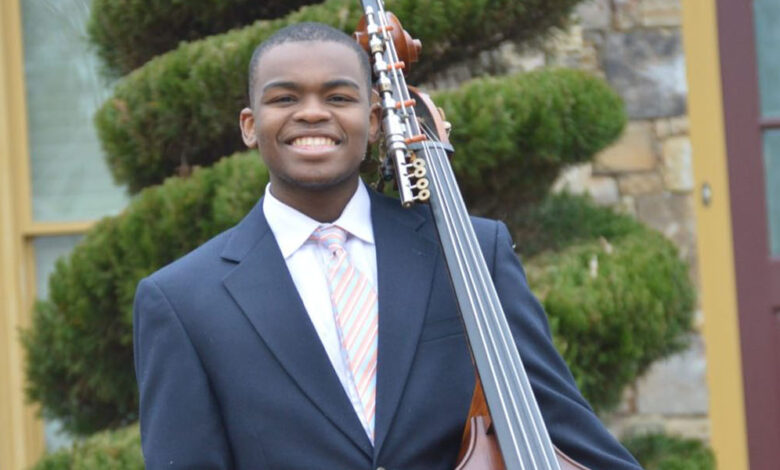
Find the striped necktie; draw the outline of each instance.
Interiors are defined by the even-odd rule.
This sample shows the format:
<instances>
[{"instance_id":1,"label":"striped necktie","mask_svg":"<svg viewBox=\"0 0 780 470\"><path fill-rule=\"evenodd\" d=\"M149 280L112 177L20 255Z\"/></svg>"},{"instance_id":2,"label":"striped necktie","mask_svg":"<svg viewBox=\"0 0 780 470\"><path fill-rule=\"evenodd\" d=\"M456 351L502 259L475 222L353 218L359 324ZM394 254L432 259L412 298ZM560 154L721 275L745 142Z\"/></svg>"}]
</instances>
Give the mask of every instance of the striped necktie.
<instances>
[{"instance_id":1,"label":"striped necktie","mask_svg":"<svg viewBox=\"0 0 780 470\"><path fill-rule=\"evenodd\" d=\"M337 225L317 228L310 237L327 249L330 255L327 260L327 274L334 316L338 327L342 354L348 366L359 398L363 408L363 415L368 426L366 430L372 442L374 438L377 350L378 313L376 289L370 280L351 263L344 246L347 233Z\"/></svg>"}]
</instances>

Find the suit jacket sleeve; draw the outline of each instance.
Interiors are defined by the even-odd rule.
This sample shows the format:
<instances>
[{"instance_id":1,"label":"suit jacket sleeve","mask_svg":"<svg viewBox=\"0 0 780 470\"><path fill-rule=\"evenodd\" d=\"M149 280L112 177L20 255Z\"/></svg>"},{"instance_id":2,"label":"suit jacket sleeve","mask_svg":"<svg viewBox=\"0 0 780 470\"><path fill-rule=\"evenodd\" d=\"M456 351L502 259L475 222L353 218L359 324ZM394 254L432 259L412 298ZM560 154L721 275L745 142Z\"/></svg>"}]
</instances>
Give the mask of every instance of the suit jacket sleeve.
<instances>
[{"instance_id":1,"label":"suit jacket sleeve","mask_svg":"<svg viewBox=\"0 0 780 470\"><path fill-rule=\"evenodd\" d=\"M140 393L140 416L142 445L146 466L150 470L163 469L232 469L231 455L224 428L216 400L198 355L174 308L154 280L148 278L139 283L134 304L134 354L136 374Z\"/></svg>"},{"instance_id":2,"label":"suit jacket sleeve","mask_svg":"<svg viewBox=\"0 0 780 470\"><path fill-rule=\"evenodd\" d=\"M566 364L553 346L547 318L539 302L529 290L524 271L514 251L511 238L505 225L499 221L496 225L494 260L494 281L518 348L531 382L534 393L554 444L568 455L591 470L608 469L641 469L635 460L608 432L581 395Z\"/></svg>"}]
</instances>

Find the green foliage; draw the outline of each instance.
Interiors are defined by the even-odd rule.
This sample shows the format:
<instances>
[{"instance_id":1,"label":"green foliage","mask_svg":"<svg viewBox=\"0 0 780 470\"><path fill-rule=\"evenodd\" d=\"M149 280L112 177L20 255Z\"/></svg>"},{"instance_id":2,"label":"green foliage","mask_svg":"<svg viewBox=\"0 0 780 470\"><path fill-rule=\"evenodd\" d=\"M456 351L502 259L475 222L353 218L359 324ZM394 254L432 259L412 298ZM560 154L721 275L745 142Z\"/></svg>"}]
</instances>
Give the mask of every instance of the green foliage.
<instances>
[{"instance_id":1,"label":"green foliage","mask_svg":"<svg viewBox=\"0 0 780 470\"><path fill-rule=\"evenodd\" d=\"M72 451L68 449L63 449L51 454L46 455L39 460L38 463L30 470L72 470L73 466L73 458Z\"/></svg>"},{"instance_id":2,"label":"green foliage","mask_svg":"<svg viewBox=\"0 0 780 470\"><path fill-rule=\"evenodd\" d=\"M557 349L566 360L583 394L597 410L606 410L618 403L622 389L637 378L654 361L685 348L691 327L694 304L694 292L685 262L681 261L674 245L660 234L607 209L602 209L601 222L606 222L603 233L613 232L616 237L577 242L569 237L569 245L557 251L543 252L529 259L526 264L529 283L547 312ZM594 236L599 233L594 223L589 229ZM563 197L564 209L571 205Z\"/></svg>"},{"instance_id":3,"label":"green foliage","mask_svg":"<svg viewBox=\"0 0 780 470\"><path fill-rule=\"evenodd\" d=\"M633 436L621 441L624 445L636 458L645 470L715 470L716 466L714 454L708 446L699 440L657 434L652 434Z\"/></svg>"},{"instance_id":4,"label":"green foliage","mask_svg":"<svg viewBox=\"0 0 780 470\"><path fill-rule=\"evenodd\" d=\"M62 450L44 457L30 470L144 470L141 455L140 438L137 424L119 430L102 432L74 445L71 449ZM715 459L711 450L703 442L693 439L687 439L659 434L650 434L623 439L623 443L646 470L715 470Z\"/></svg>"},{"instance_id":5,"label":"green foliage","mask_svg":"<svg viewBox=\"0 0 780 470\"><path fill-rule=\"evenodd\" d=\"M523 257L530 257L545 251L558 251L576 243L603 238L610 240L641 230L641 225L634 219L596 205L589 198L564 193L549 196L539 203L516 210L506 220L507 225L511 228L517 245L517 250Z\"/></svg>"},{"instance_id":6,"label":"green foliage","mask_svg":"<svg viewBox=\"0 0 780 470\"><path fill-rule=\"evenodd\" d=\"M41 403L47 416L62 419L67 430L81 434L124 425L136 419L137 401L132 364L131 304L138 280L201 244L208 238L238 222L262 193L268 175L255 152L226 158L210 169L197 169L189 179L171 178L161 186L144 190L120 216L101 221L67 259L61 260L50 280L50 300L38 304L31 328L22 335L28 357L29 398ZM611 241L613 253L606 253L600 242L575 243L559 253L544 253L528 261L529 280L547 308L556 341L584 392L596 407L603 408L613 404L622 386L635 378L652 360L679 349L683 333L689 329L693 295L685 267L668 241L633 222L602 209L589 208L594 213L602 210L603 231L594 226L589 233L594 236L612 233L622 224L631 228L626 234ZM587 275L592 257L599 259L598 277Z\"/></svg>"},{"instance_id":7,"label":"green foliage","mask_svg":"<svg viewBox=\"0 0 780 470\"><path fill-rule=\"evenodd\" d=\"M452 164L464 183L462 188L468 200L479 213L497 215L496 211L512 201L512 207L503 209L507 213L516 209L515 205L541 199L563 165L585 161L616 138L624 126L625 116L620 98L601 80L580 71L560 69L540 71L508 77L475 80L455 91L441 92L434 95L435 101L447 111L447 119L454 125L451 139L458 152ZM177 162L167 157L167 153L160 151L156 158L151 150L116 162L137 180L139 187L174 172ZM212 144L205 136L200 141L194 136L163 144L170 149L172 145L185 146L200 155L206 155ZM218 159L220 154L212 154L198 164L207 165ZM237 134L229 148L242 146ZM194 129L178 132L179 137L198 131ZM129 143L125 136L119 136L120 142Z\"/></svg>"},{"instance_id":8,"label":"green foliage","mask_svg":"<svg viewBox=\"0 0 780 470\"><path fill-rule=\"evenodd\" d=\"M155 56L176 48L181 41L190 41L238 27L247 25L258 19L276 18L304 5L318 3L323 0L252 1L248 0L94 0L91 5L87 31L91 42L96 46L97 52L113 75L122 76L139 67Z\"/></svg>"},{"instance_id":9,"label":"green foliage","mask_svg":"<svg viewBox=\"0 0 780 470\"><path fill-rule=\"evenodd\" d=\"M603 81L581 71L562 69L553 69L506 77L475 80L454 91L434 94L435 102L446 111L447 118L453 125L451 140L456 150L453 165L468 203L473 212L504 219L523 205L541 200L564 165L586 161L620 135L626 120L621 99Z\"/></svg>"},{"instance_id":10,"label":"green foliage","mask_svg":"<svg viewBox=\"0 0 780 470\"><path fill-rule=\"evenodd\" d=\"M188 179L170 178L160 186L143 190L121 216L101 220L69 257L58 262L50 281L50 299L37 303L31 327L21 335L27 353L28 397L42 404L45 416L61 419L66 429L78 435L125 426L137 419L137 395L132 364L132 301L137 281L239 221L262 193L268 175L255 151L218 160L242 147L237 125L238 111L246 105L247 67L253 48L281 27L302 21L320 21L351 33L360 15L359 1L328 0L274 20L261 21L217 36L178 45L177 49L149 59L186 41L245 24L254 18L275 17L314 0L286 2L94 0L89 33L109 67L119 75L145 64L122 80L94 118L115 179L136 193L175 174L197 168ZM469 204L478 213L507 219L525 256L529 280L548 312L555 340L585 395L598 410L616 404L621 390L654 360L682 348L690 325L694 294L684 266L671 243L632 220L568 194L541 200L562 166L586 160L618 136L626 120L619 98L601 81L577 71L552 70L511 77L476 80L454 91L440 92L434 97L453 125L452 140L457 150L454 166ZM412 71L411 82L423 80L435 71L509 39L528 40L565 23L576 0L386 0L386 4L425 45L420 63ZM42 460L34 470L143 469L137 425L99 434ZM693 444L652 437L626 443L649 470L712 469L711 454ZM686 459L705 463L684 467Z\"/></svg>"},{"instance_id":11,"label":"green foliage","mask_svg":"<svg viewBox=\"0 0 780 470\"><path fill-rule=\"evenodd\" d=\"M36 306L31 329L23 331L22 339L28 355L27 370L29 398L42 404L45 416L61 419L66 430L79 434L86 434L106 428L122 426L137 419L137 402L132 353L132 302L136 284L140 279L198 246L217 233L235 224L254 204L263 190L268 175L255 152L230 158L208 170L196 170L189 179L170 179L163 185L144 192L119 216L101 220L67 258L59 261L50 279L50 297Z\"/></svg>"},{"instance_id":12,"label":"green foliage","mask_svg":"<svg viewBox=\"0 0 780 470\"><path fill-rule=\"evenodd\" d=\"M240 138L237 123L238 112L247 104L247 67L254 47L281 27L302 21L318 21L351 32L357 24L361 12L359 3L351 0L328 0L322 4L306 7L283 18L271 21L260 21L248 27L182 45L177 49L151 60L118 83L113 97L102 106L95 118L98 133L116 181L127 184L132 193L159 182L182 166L212 164L217 158L240 150ZM553 26L564 24L572 7L581 0L516 0L455 2L442 0L387 0L386 6L404 20L404 26L423 41L424 49L420 65L413 74L412 82L428 73L493 46L507 38L531 38Z\"/></svg>"},{"instance_id":13,"label":"green foliage","mask_svg":"<svg viewBox=\"0 0 780 470\"><path fill-rule=\"evenodd\" d=\"M72 448L58 451L41 459L31 470L143 470L144 466L138 424L114 431L108 431L97 434L81 442L75 443Z\"/></svg>"}]
</instances>

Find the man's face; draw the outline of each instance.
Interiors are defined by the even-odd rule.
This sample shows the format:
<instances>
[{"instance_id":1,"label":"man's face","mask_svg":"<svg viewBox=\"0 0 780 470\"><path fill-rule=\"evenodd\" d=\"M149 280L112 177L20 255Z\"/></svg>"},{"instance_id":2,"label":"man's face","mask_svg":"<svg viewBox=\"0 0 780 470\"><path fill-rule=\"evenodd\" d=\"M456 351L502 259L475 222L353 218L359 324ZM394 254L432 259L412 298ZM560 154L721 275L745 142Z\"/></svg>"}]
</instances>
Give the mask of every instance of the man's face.
<instances>
[{"instance_id":1,"label":"man's face","mask_svg":"<svg viewBox=\"0 0 780 470\"><path fill-rule=\"evenodd\" d=\"M372 113L365 82L355 51L344 45L334 42L311 41L284 43L267 50L260 59L253 89L254 110L244 109L241 114L241 125L244 142L250 147L258 147L271 176L272 188L276 196L337 188L354 188L357 183L359 167L365 153L368 141L375 139L378 132L378 115Z\"/></svg>"}]
</instances>

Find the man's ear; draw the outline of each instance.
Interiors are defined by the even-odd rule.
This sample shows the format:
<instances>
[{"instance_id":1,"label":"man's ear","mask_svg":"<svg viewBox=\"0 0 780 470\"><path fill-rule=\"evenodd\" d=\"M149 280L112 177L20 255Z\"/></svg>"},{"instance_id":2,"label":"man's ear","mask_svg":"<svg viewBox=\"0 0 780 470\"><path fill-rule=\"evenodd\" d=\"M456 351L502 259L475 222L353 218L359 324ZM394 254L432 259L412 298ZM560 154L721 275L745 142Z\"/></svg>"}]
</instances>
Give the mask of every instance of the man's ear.
<instances>
[{"instance_id":1,"label":"man's ear","mask_svg":"<svg viewBox=\"0 0 780 470\"><path fill-rule=\"evenodd\" d=\"M240 127L243 141L248 148L257 148L257 137L255 131L255 120L251 108L243 108L240 113Z\"/></svg>"},{"instance_id":2,"label":"man's ear","mask_svg":"<svg viewBox=\"0 0 780 470\"><path fill-rule=\"evenodd\" d=\"M369 121L369 143L374 143L378 140L381 130L381 106L379 100L379 95L376 90L372 90L371 97L371 101Z\"/></svg>"}]
</instances>

